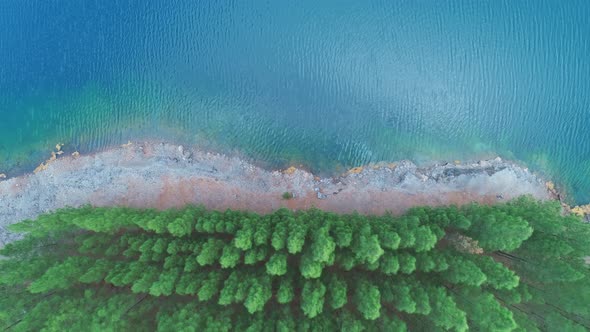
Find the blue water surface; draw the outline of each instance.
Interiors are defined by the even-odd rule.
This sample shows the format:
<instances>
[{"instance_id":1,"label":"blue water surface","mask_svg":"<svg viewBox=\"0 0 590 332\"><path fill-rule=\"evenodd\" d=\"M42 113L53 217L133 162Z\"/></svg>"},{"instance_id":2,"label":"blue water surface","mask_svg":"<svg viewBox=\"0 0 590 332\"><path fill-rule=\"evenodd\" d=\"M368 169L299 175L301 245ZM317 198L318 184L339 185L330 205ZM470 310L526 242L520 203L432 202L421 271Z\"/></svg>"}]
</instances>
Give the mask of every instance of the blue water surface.
<instances>
[{"instance_id":1,"label":"blue water surface","mask_svg":"<svg viewBox=\"0 0 590 332\"><path fill-rule=\"evenodd\" d=\"M550 1L415 1L269 1L255 0L225 1L62 1L54 0L32 1L4 0L0 2L0 171L12 175L33 169L59 141L70 151L90 152L136 139L168 140L227 152L238 151L273 168L302 163L318 173L329 173L373 161L407 159L415 161L473 159L499 155L525 164L556 179L578 203L590 201L590 2L586 0Z\"/></svg>"}]
</instances>

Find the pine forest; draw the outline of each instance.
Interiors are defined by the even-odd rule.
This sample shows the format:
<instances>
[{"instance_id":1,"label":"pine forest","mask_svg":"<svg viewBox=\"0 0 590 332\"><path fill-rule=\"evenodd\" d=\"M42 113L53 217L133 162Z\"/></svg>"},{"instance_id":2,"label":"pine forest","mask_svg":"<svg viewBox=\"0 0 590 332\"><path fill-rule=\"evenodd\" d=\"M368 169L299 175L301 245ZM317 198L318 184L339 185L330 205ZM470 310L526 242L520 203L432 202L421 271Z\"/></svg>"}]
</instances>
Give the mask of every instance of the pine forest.
<instances>
[{"instance_id":1,"label":"pine forest","mask_svg":"<svg viewBox=\"0 0 590 332\"><path fill-rule=\"evenodd\" d=\"M85 207L64 209L13 225L10 230L23 233L23 238L0 249L0 328L9 331L437 331L585 331L590 328L590 225L573 215L563 215L558 201L543 202L523 197L510 202L491 206L479 205L413 208L402 216L365 216L358 214L340 215L315 209L295 212L283 208L267 215L238 211L212 211L196 206L169 210Z\"/></svg>"}]
</instances>

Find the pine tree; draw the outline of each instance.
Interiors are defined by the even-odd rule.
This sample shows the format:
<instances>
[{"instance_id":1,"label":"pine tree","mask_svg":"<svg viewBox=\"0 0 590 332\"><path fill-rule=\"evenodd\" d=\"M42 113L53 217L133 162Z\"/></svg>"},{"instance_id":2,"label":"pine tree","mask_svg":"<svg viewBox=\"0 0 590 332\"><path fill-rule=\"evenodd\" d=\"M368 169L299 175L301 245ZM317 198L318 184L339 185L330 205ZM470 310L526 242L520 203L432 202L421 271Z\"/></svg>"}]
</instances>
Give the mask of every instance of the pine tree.
<instances>
[{"instance_id":1,"label":"pine tree","mask_svg":"<svg viewBox=\"0 0 590 332\"><path fill-rule=\"evenodd\" d=\"M284 253L278 252L273 254L270 258L266 264L266 269L268 274L272 275L279 276L286 274L287 270L287 255Z\"/></svg>"},{"instance_id":2,"label":"pine tree","mask_svg":"<svg viewBox=\"0 0 590 332\"><path fill-rule=\"evenodd\" d=\"M281 278L279 282L279 286L277 292L277 302L281 304L284 304L289 303L293 300L295 296L294 291L294 286L292 276L287 276L289 277Z\"/></svg>"},{"instance_id":3,"label":"pine tree","mask_svg":"<svg viewBox=\"0 0 590 332\"><path fill-rule=\"evenodd\" d=\"M328 300L329 305L333 309L338 309L344 306L348 301L348 287L347 282L336 275L330 275L328 278L327 290Z\"/></svg>"},{"instance_id":4,"label":"pine tree","mask_svg":"<svg viewBox=\"0 0 590 332\"><path fill-rule=\"evenodd\" d=\"M381 298L379 289L376 286L365 280L360 280L356 286L354 300L357 308L364 318L368 320L373 320L377 319L380 315L381 303Z\"/></svg>"},{"instance_id":5,"label":"pine tree","mask_svg":"<svg viewBox=\"0 0 590 332\"><path fill-rule=\"evenodd\" d=\"M501 212L490 211L490 214L476 215L470 215L469 217L472 221L472 225L467 232L468 235L476 239L482 248L489 251L497 251L495 250L510 251L516 249L533 234L533 228L526 221L521 218L511 216Z\"/></svg>"},{"instance_id":6,"label":"pine tree","mask_svg":"<svg viewBox=\"0 0 590 332\"><path fill-rule=\"evenodd\" d=\"M312 318L316 317L318 314L322 313L323 309L326 291L326 287L322 283L321 281L316 279L317 280L306 280L303 287L301 297L301 308L306 317Z\"/></svg>"},{"instance_id":7,"label":"pine tree","mask_svg":"<svg viewBox=\"0 0 590 332\"><path fill-rule=\"evenodd\" d=\"M262 310L267 301L271 298L272 294L272 282L270 276L262 276L257 278L253 279L244 303L245 306L250 314Z\"/></svg>"}]
</instances>

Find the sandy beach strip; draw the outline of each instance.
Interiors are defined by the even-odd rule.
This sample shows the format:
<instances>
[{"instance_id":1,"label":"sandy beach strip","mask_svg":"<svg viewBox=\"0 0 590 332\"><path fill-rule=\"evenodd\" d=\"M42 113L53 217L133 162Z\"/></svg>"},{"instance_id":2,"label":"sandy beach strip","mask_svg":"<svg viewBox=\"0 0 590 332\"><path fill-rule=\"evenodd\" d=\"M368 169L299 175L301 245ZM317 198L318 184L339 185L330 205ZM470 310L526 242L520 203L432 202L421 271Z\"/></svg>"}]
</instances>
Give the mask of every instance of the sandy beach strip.
<instances>
[{"instance_id":1,"label":"sandy beach strip","mask_svg":"<svg viewBox=\"0 0 590 332\"><path fill-rule=\"evenodd\" d=\"M477 202L489 204L528 194L540 199L550 199L550 194L544 181L524 168L499 158L470 163L448 163L419 167L409 161L390 163L379 163L369 166L355 168L340 176L329 178L319 178L302 169L268 170L255 166L239 158L207 152L167 143L142 142L129 144L88 155L62 155L46 164L36 173L0 180L0 245L17 238L5 228L10 224L67 206L76 207L81 205L146 207L162 209L200 203L210 209L224 210L228 208L267 213L282 207L293 209L307 209L312 207L342 213L357 211L364 214L402 213L411 207L421 205L434 206ZM286 191L295 197L286 200L282 197Z\"/></svg>"}]
</instances>

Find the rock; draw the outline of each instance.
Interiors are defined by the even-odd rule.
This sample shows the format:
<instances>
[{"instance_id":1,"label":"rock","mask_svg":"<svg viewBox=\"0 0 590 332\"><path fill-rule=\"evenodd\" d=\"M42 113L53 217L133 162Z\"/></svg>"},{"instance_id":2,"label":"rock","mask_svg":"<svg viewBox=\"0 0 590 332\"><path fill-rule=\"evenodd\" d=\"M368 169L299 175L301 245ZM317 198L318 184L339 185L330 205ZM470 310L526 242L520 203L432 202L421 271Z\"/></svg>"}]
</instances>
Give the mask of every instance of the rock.
<instances>
[{"instance_id":1,"label":"rock","mask_svg":"<svg viewBox=\"0 0 590 332\"><path fill-rule=\"evenodd\" d=\"M0 173L0 179L6 179L7 178L6 174L2 173Z\"/></svg>"},{"instance_id":2,"label":"rock","mask_svg":"<svg viewBox=\"0 0 590 332\"><path fill-rule=\"evenodd\" d=\"M318 191L317 194L317 198L320 199L326 199L328 196Z\"/></svg>"},{"instance_id":3,"label":"rock","mask_svg":"<svg viewBox=\"0 0 590 332\"><path fill-rule=\"evenodd\" d=\"M282 174L291 175L298 169L292 166L291 166L282 172L284 173Z\"/></svg>"},{"instance_id":4,"label":"rock","mask_svg":"<svg viewBox=\"0 0 590 332\"><path fill-rule=\"evenodd\" d=\"M490 162L487 160L479 160L477 164L478 166L486 168L486 167L490 167Z\"/></svg>"},{"instance_id":5,"label":"rock","mask_svg":"<svg viewBox=\"0 0 590 332\"><path fill-rule=\"evenodd\" d=\"M179 153L183 160L188 161L192 161L192 152L189 150L185 150L184 146L180 145L177 147Z\"/></svg>"},{"instance_id":6,"label":"rock","mask_svg":"<svg viewBox=\"0 0 590 332\"><path fill-rule=\"evenodd\" d=\"M363 171L363 167L361 166L357 167L355 167L350 169L347 173L350 174L358 174L362 172Z\"/></svg>"},{"instance_id":7,"label":"rock","mask_svg":"<svg viewBox=\"0 0 590 332\"><path fill-rule=\"evenodd\" d=\"M35 174L39 172L47 169L47 166L43 161L40 165L35 168L33 172L35 173Z\"/></svg>"},{"instance_id":8,"label":"rock","mask_svg":"<svg viewBox=\"0 0 590 332\"><path fill-rule=\"evenodd\" d=\"M576 214L583 217L586 216L590 215L590 204L586 205L577 206L572 208L571 211Z\"/></svg>"},{"instance_id":9,"label":"rock","mask_svg":"<svg viewBox=\"0 0 590 332\"><path fill-rule=\"evenodd\" d=\"M134 144L130 141L127 142L129 143L123 144L120 146L123 148L128 148L132 146Z\"/></svg>"}]
</instances>

